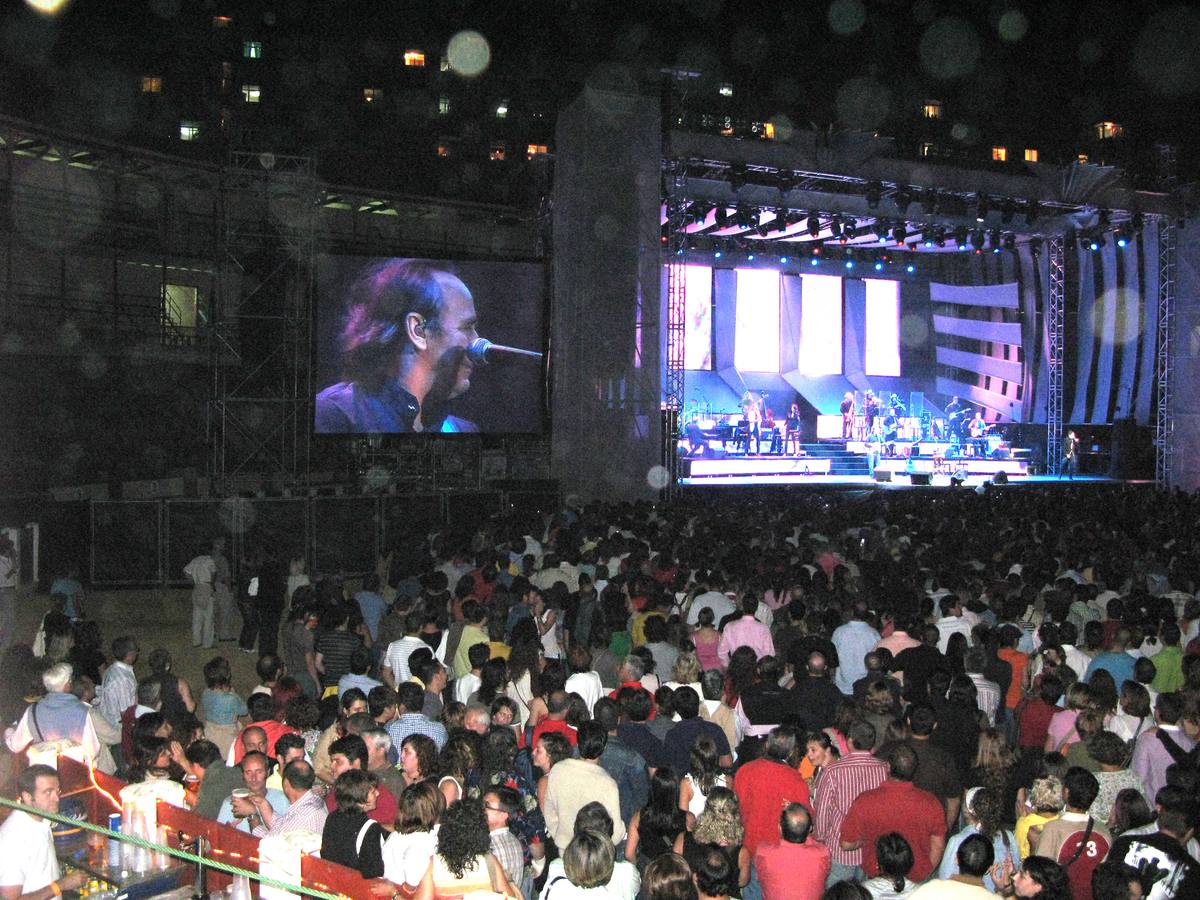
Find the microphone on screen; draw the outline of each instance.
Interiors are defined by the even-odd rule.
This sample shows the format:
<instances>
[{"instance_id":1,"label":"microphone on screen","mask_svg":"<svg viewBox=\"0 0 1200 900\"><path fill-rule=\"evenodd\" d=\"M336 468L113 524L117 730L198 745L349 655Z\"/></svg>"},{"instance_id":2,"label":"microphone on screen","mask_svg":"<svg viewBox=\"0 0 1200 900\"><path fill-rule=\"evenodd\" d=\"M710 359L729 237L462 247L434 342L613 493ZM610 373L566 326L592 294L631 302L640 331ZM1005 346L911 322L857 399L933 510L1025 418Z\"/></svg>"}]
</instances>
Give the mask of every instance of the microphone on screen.
<instances>
[{"instance_id":1,"label":"microphone on screen","mask_svg":"<svg viewBox=\"0 0 1200 900\"><path fill-rule=\"evenodd\" d=\"M503 356L513 356L531 358L539 361L543 359L543 353L503 345L495 344L485 338L477 338L468 346L467 355L471 362L477 365L484 365Z\"/></svg>"}]
</instances>

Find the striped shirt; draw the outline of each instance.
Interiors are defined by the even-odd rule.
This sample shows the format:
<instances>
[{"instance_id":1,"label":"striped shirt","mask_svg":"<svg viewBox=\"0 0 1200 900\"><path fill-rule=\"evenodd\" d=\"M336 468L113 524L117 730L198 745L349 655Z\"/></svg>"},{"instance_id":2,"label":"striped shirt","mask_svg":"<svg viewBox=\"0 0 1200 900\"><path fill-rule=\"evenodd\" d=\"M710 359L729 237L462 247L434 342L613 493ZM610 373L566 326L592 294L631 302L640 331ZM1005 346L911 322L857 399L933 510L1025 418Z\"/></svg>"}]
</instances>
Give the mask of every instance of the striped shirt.
<instances>
[{"instance_id":1,"label":"striped shirt","mask_svg":"<svg viewBox=\"0 0 1200 900\"><path fill-rule=\"evenodd\" d=\"M393 747L399 748L405 738L413 734L420 734L429 736L434 742L439 753L447 740L448 734L444 725L440 722L432 720L419 713L405 713L386 725L386 730L393 741Z\"/></svg>"},{"instance_id":2,"label":"striped shirt","mask_svg":"<svg viewBox=\"0 0 1200 900\"><path fill-rule=\"evenodd\" d=\"M253 834L260 837L302 831L322 834L328 814L325 802L322 798L310 790L296 800L285 812L275 815L271 827L268 829L261 825L253 829Z\"/></svg>"},{"instance_id":3,"label":"striped shirt","mask_svg":"<svg viewBox=\"0 0 1200 900\"><path fill-rule=\"evenodd\" d=\"M988 718L989 725L995 725L996 714L1002 699L999 686L982 675L977 673L967 673L977 689L977 706Z\"/></svg>"},{"instance_id":4,"label":"striped shirt","mask_svg":"<svg viewBox=\"0 0 1200 900\"><path fill-rule=\"evenodd\" d=\"M818 781L813 805L815 814L813 832L815 838L829 848L834 861L847 866L861 866L863 861L862 850L845 851L839 846L842 823L855 799L865 792L877 788L888 779L889 765L864 751L853 751L823 769Z\"/></svg>"},{"instance_id":5,"label":"striped shirt","mask_svg":"<svg viewBox=\"0 0 1200 900\"><path fill-rule=\"evenodd\" d=\"M491 850L513 886L519 888L523 879L524 867L524 851L520 841L506 826L490 832Z\"/></svg>"}]
</instances>

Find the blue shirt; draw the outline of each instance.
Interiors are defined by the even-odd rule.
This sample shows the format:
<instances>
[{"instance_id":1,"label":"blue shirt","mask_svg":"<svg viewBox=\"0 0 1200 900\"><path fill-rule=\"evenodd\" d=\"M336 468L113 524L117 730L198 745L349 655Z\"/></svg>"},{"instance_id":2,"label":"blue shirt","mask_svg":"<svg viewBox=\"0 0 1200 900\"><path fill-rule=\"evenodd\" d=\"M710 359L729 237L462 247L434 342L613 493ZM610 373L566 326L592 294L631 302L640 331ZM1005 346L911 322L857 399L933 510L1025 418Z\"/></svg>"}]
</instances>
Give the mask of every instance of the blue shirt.
<instances>
[{"instance_id":1,"label":"blue shirt","mask_svg":"<svg viewBox=\"0 0 1200 900\"><path fill-rule=\"evenodd\" d=\"M948 839L936 877L945 880L960 872L956 856L959 846L969 837L979 833L978 828L968 826ZM1012 860L1013 866L1019 868L1021 862L1015 836L1012 831L998 831L993 837L993 847L995 863L999 866L1006 859ZM983 877L984 885L989 891L995 891L995 885L989 870Z\"/></svg>"},{"instance_id":2,"label":"blue shirt","mask_svg":"<svg viewBox=\"0 0 1200 900\"><path fill-rule=\"evenodd\" d=\"M362 614L364 622L373 641L378 639L378 627L381 620L386 611L387 604L381 596L373 591L361 590L354 595Z\"/></svg>"},{"instance_id":3,"label":"blue shirt","mask_svg":"<svg viewBox=\"0 0 1200 900\"><path fill-rule=\"evenodd\" d=\"M248 715L246 703L234 692L219 691L206 688L202 694L200 703L202 714L200 718L215 725L232 725L236 723L238 717Z\"/></svg>"},{"instance_id":4,"label":"blue shirt","mask_svg":"<svg viewBox=\"0 0 1200 900\"><path fill-rule=\"evenodd\" d=\"M232 824L236 822L236 829L250 833L249 818L235 819L232 812L231 797L227 797L223 800L215 821L222 824ZM291 805L283 791L269 787L266 791L266 798L274 813L278 815L287 811Z\"/></svg>"},{"instance_id":5,"label":"blue shirt","mask_svg":"<svg viewBox=\"0 0 1200 900\"><path fill-rule=\"evenodd\" d=\"M66 578L58 578L51 584L50 595L61 595L65 598L64 607L64 614L69 618L73 619L78 618L79 612L77 600L83 589L81 584L77 580Z\"/></svg>"},{"instance_id":6,"label":"blue shirt","mask_svg":"<svg viewBox=\"0 0 1200 900\"><path fill-rule=\"evenodd\" d=\"M1124 651L1116 652L1111 651L1100 654L1094 658L1087 668L1083 681L1088 684L1094 672L1101 669L1108 671L1112 676L1116 684L1116 691L1120 692L1125 682L1134 679L1135 662L1134 658Z\"/></svg>"},{"instance_id":7,"label":"blue shirt","mask_svg":"<svg viewBox=\"0 0 1200 900\"><path fill-rule=\"evenodd\" d=\"M843 695L852 695L854 682L866 675L865 655L873 649L880 639L879 633L866 622L859 620L852 620L833 631L832 642L837 650L839 663L834 682Z\"/></svg>"}]
</instances>

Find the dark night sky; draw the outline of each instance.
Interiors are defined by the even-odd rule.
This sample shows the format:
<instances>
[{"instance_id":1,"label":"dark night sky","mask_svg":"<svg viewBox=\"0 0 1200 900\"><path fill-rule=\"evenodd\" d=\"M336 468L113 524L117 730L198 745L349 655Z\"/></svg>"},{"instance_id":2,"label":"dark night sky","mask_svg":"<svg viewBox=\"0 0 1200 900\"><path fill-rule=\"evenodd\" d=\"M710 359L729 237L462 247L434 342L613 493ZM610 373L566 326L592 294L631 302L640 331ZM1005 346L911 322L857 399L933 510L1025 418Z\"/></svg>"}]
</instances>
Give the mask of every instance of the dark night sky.
<instances>
[{"instance_id":1,"label":"dark night sky","mask_svg":"<svg viewBox=\"0 0 1200 900\"><path fill-rule=\"evenodd\" d=\"M189 0L74 1L56 19L38 16L21 0L7 0L0 24L0 109L49 124L140 143L144 123L128 96L128 84L147 68L194 68L201 94L205 68L214 66L210 21L217 12L234 16L239 37L254 31L267 46L270 61L292 65L292 95L283 103L307 125L291 137L301 150L351 137L337 115L302 116L306 103L319 104L322 88L394 60L396 48L419 43L438 54L451 34L464 27L479 29L492 44L492 68L472 86L505 91L552 114L586 83L654 89L658 69L673 65L703 72L697 90L713 98L721 81L735 84L734 107L759 119L784 115L798 125L843 125L901 135L925 98L942 99L961 146L987 147L994 139L1072 156L1094 122L1109 118L1126 125L1138 146L1165 139L1181 144L1181 175L1190 174L1198 130L1193 112L1200 86L1200 9L1164 2L973 0L834 0L827 2L761 0L684 0L634 3L585 0L411 2L407 0L292 0L228 2Z\"/></svg>"}]
</instances>

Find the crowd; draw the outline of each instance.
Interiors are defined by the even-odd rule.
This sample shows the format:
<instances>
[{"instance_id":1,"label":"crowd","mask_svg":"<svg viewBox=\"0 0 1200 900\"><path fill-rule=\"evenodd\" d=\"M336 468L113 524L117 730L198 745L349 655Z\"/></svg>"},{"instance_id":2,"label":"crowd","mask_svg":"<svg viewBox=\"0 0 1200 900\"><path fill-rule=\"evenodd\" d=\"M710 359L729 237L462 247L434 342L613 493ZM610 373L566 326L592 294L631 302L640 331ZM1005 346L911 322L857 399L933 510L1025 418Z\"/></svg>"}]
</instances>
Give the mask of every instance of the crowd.
<instances>
[{"instance_id":1,"label":"crowd","mask_svg":"<svg viewBox=\"0 0 1200 900\"><path fill-rule=\"evenodd\" d=\"M36 673L8 702L6 743L15 754L38 740L75 739L106 769L130 780L177 779L196 812L258 835L318 832L323 856L360 870L380 896L453 897L480 890L521 898L845 900L1011 896L1059 900L1200 898L1200 850L1195 840L1200 792L1200 555L1195 535L1200 499L1131 488L1027 489L974 492L697 494L668 505L594 505L531 518L504 517L463 530L417 529L362 580L306 576L303 564L267 547L234 575L219 546L192 561L195 653L205 654L204 685L188 685L161 648L142 661L136 633L114 637L106 655L75 580L57 594L35 644L9 648L4 671ZM46 899L69 887L49 859L8 851L36 831L36 816L14 812L0 829L0 892ZM258 683L245 698L235 691L221 639L235 637L215 597L243 611L239 649L257 654ZM58 807L53 770L20 773L19 798L49 812Z\"/></svg>"}]
</instances>

